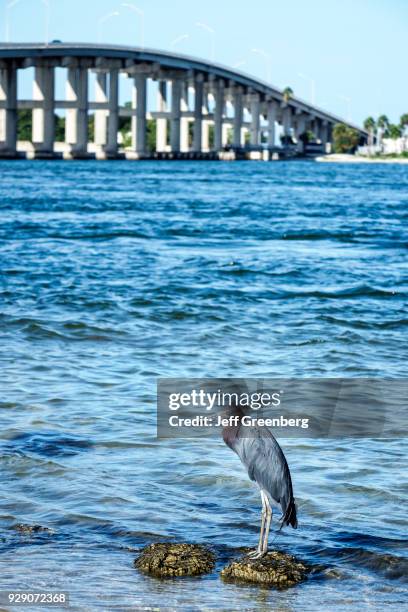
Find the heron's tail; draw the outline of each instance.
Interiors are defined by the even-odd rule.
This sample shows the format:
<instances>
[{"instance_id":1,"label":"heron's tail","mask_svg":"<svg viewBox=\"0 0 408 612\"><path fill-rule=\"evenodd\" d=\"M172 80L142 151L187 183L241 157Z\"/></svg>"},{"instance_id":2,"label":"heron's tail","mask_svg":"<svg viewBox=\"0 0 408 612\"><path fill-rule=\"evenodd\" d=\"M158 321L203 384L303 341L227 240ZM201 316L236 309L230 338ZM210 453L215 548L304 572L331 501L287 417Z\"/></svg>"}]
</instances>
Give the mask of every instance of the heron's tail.
<instances>
[{"instance_id":1,"label":"heron's tail","mask_svg":"<svg viewBox=\"0 0 408 612\"><path fill-rule=\"evenodd\" d=\"M293 497L289 502L282 520L280 529L285 525L289 526L289 525L296 529L298 525L296 507Z\"/></svg>"}]
</instances>

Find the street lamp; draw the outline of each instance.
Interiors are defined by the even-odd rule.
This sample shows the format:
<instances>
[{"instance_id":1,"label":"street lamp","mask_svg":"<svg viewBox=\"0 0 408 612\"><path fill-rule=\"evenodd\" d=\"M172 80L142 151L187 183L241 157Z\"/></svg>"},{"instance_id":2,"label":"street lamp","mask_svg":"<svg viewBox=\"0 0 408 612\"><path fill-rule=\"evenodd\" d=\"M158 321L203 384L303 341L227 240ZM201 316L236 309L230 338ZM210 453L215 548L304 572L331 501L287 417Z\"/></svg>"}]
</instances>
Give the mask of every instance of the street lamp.
<instances>
[{"instance_id":1,"label":"street lamp","mask_svg":"<svg viewBox=\"0 0 408 612\"><path fill-rule=\"evenodd\" d=\"M189 34L182 34L174 39L175 40L171 41L170 46L173 50L177 44L189 38Z\"/></svg>"},{"instance_id":2,"label":"street lamp","mask_svg":"<svg viewBox=\"0 0 408 612\"><path fill-rule=\"evenodd\" d=\"M270 54L266 53L263 49L255 48L254 48L250 50L252 51L250 52L257 54L261 56L265 59L266 63L266 69L267 81L270 82L271 80L271 63L272 59Z\"/></svg>"},{"instance_id":3,"label":"street lamp","mask_svg":"<svg viewBox=\"0 0 408 612\"><path fill-rule=\"evenodd\" d=\"M215 30L208 25L208 24L201 22L196 22L196 26L206 31L210 34L211 48L211 58L210 56L211 61L214 61L215 57Z\"/></svg>"},{"instance_id":4,"label":"street lamp","mask_svg":"<svg viewBox=\"0 0 408 612\"><path fill-rule=\"evenodd\" d=\"M10 25L11 9L21 0L11 0L6 4L5 11L5 40L6 42L10 42Z\"/></svg>"},{"instance_id":5,"label":"street lamp","mask_svg":"<svg viewBox=\"0 0 408 612\"><path fill-rule=\"evenodd\" d=\"M113 17L118 16L120 12L116 11L113 11L101 17L98 21L98 42L101 43L102 41L102 28L104 23Z\"/></svg>"},{"instance_id":6,"label":"street lamp","mask_svg":"<svg viewBox=\"0 0 408 612\"><path fill-rule=\"evenodd\" d=\"M5 41L10 43L10 25L11 9L21 1L19 0L11 0L6 4L5 11ZM47 45L49 41L49 34L50 12L50 5L49 0L41 0L45 7L45 28L44 32L45 36L45 45Z\"/></svg>"},{"instance_id":7,"label":"street lamp","mask_svg":"<svg viewBox=\"0 0 408 612\"><path fill-rule=\"evenodd\" d=\"M131 3L122 3L121 6L125 7L137 14L140 18L140 40L141 48L144 49L144 37L145 39L144 30L145 30L144 26L145 16L144 11L135 5Z\"/></svg>"},{"instance_id":8,"label":"street lamp","mask_svg":"<svg viewBox=\"0 0 408 612\"><path fill-rule=\"evenodd\" d=\"M347 114L347 119L350 123L352 121L351 114L351 98L344 95L338 95L338 98L341 99L346 102Z\"/></svg>"},{"instance_id":9,"label":"street lamp","mask_svg":"<svg viewBox=\"0 0 408 612\"><path fill-rule=\"evenodd\" d=\"M302 73L298 73L298 76L304 80L308 81L310 84L310 94L311 104L315 106L316 90L316 85L315 80L308 76Z\"/></svg>"}]
</instances>

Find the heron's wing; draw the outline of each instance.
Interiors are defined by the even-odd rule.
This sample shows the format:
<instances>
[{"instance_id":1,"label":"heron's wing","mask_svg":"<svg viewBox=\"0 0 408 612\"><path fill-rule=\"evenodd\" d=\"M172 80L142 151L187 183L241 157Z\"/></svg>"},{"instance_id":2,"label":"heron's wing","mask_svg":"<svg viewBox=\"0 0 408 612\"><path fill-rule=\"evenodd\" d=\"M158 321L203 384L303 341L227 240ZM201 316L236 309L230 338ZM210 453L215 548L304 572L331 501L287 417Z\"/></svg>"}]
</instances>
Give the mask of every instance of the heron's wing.
<instances>
[{"instance_id":1,"label":"heron's wing","mask_svg":"<svg viewBox=\"0 0 408 612\"><path fill-rule=\"evenodd\" d=\"M234 448L248 472L249 477L258 484L260 488L268 494L272 502L281 507L282 513L285 513L289 505L293 500L293 492L290 471L282 450L271 432L265 427L250 427L241 428L240 433L235 442Z\"/></svg>"}]
</instances>

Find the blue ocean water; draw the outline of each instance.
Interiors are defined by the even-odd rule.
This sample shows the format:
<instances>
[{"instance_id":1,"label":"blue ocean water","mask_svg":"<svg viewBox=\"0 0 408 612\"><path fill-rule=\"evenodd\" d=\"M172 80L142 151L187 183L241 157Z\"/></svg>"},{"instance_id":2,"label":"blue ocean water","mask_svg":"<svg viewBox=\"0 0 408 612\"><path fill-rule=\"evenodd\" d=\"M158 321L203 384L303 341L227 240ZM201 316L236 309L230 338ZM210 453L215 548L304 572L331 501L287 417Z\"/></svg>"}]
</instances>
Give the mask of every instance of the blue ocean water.
<instances>
[{"instance_id":1,"label":"blue ocean water","mask_svg":"<svg viewBox=\"0 0 408 612\"><path fill-rule=\"evenodd\" d=\"M218 569L243 546L256 546L259 523L260 497L234 454L219 440L156 440L155 389L157 376L244 377L403 377L407 375L407 326L408 166L369 164L166 162L0 162L0 332L1 336L0 459L0 588L69 590L74 609L131 609L144 606L178 609L327 610L397 608L407 604L406 593L406 440L280 440L290 465L299 512L299 530L284 529L272 544L322 568L305 583L287 591L223 584L216 573L202 578L162 581L140 575L131 565L139 547L155 541L190 541L211 544L219 557ZM17 527L20 523L44 527L31 532Z\"/></svg>"}]
</instances>

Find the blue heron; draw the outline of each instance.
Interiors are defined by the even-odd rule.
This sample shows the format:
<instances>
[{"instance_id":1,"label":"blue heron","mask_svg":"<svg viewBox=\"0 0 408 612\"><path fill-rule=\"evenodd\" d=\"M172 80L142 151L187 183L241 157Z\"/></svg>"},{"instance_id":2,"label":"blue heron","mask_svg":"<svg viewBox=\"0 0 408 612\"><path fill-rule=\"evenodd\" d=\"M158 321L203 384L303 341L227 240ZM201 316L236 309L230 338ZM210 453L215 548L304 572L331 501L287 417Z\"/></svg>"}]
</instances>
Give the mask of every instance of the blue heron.
<instances>
[{"instance_id":1,"label":"blue heron","mask_svg":"<svg viewBox=\"0 0 408 612\"><path fill-rule=\"evenodd\" d=\"M247 470L251 480L255 481L260 489L262 503L261 526L258 547L248 555L254 559L262 557L267 553L269 532L272 519L272 507L277 507L282 513L280 529L285 525L297 528L297 516L290 472L284 453L269 429L265 426L251 425L242 425L241 420L244 414L240 406L233 406L228 411L228 416L238 417L230 420L228 425L223 427L222 434L224 442L236 453Z\"/></svg>"}]
</instances>

